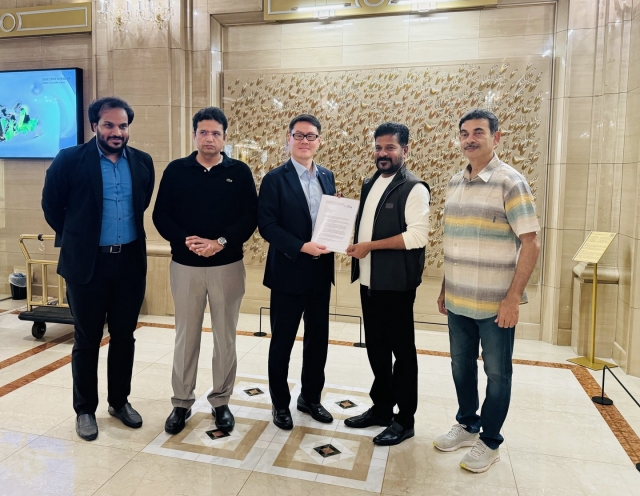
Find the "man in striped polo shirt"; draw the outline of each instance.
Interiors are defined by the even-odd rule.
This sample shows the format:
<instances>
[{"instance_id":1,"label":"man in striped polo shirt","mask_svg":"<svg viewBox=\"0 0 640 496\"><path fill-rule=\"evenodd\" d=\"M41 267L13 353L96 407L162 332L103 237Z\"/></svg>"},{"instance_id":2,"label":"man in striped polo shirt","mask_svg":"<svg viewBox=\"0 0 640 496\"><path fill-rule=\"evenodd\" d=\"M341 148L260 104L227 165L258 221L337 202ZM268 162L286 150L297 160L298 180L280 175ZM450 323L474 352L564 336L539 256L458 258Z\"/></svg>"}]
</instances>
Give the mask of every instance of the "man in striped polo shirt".
<instances>
[{"instance_id":1,"label":"man in striped polo shirt","mask_svg":"<svg viewBox=\"0 0 640 496\"><path fill-rule=\"evenodd\" d=\"M490 111L475 109L464 115L459 124L461 150L470 163L452 178L447 189L444 216L444 238L445 274L438 302L439 311L448 316L452 370L459 407L456 417L457 424L446 434L439 436L433 443L441 451L453 451L465 446L473 447L461 460L461 467L473 472L484 472L499 459L499 446L503 441L500 431L506 417L511 397L512 360L515 330L519 315L519 304L527 302L525 287L536 263L541 248L536 235L540 228L535 212L534 200L526 179L513 168L500 160L494 151L500 139L498 118ZM477 361L480 343L485 373L488 378L486 397L478 416Z\"/></svg>"}]
</instances>

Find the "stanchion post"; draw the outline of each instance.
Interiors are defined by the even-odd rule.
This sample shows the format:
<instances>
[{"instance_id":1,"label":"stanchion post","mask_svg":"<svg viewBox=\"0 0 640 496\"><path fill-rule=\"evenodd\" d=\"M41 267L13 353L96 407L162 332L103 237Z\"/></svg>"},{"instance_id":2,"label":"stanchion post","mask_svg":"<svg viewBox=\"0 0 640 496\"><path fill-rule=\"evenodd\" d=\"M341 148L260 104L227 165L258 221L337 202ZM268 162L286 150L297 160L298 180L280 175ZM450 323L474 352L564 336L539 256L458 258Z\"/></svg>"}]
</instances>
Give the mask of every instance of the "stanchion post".
<instances>
[{"instance_id":1,"label":"stanchion post","mask_svg":"<svg viewBox=\"0 0 640 496\"><path fill-rule=\"evenodd\" d=\"M260 307L259 312L259 331L254 333L254 336L261 337L263 337L267 335L265 332L262 332L262 310L269 307Z\"/></svg>"},{"instance_id":2,"label":"stanchion post","mask_svg":"<svg viewBox=\"0 0 640 496\"><path fill-rule=\"evenodd\" d=\"M359 342L353 344L354 347L362 348L366 348L366 344L362 339L362 327L363 329L362 321L362 317L358 316L359 320L360 329L359 338Z\"/></svg>"},{"instance_id":3,"label":"stanchion post","mask_svg":"<svg viewBox=\"0 0 640 496\"><path fill-rule=\"evenodd\" d=\"M592 397L592 401L597 404L603 405L604 406L608 406L613 405L613 401L611 399L604 396L605 380L606 370L609 368L605 365L603 368L603 374L601 392L601 396L596 396Z\"/></svg>"},{"instance_id":4,"label":"stanchion post","mask_svg":"<svg viewBox=\"0 0 640 496\"><path fill-rule=\"evenodd\" d=\"M596 262L593 266L592 300L591 317L591 342L589 359L592 364L595 363L596 328L597 304L597 271L598 265Z\"/></svg>"}]
</instances>

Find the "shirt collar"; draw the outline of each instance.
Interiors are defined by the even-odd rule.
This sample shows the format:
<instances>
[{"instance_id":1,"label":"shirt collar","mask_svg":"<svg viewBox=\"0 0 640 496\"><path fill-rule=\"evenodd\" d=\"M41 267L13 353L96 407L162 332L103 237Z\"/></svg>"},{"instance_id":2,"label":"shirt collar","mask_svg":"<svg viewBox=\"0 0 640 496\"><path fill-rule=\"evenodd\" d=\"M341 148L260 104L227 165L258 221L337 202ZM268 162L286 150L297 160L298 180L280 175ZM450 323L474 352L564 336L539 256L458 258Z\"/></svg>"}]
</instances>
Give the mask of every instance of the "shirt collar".
<instances>
[{"instance_id":1,"label":"shirt collar","mask_svg":"<svg viewBox=\"0 0 640 496\"><path fill-rule=\"evenodd\" d=\"M191 160L187 160L185 163L185 166L192 166L205 167L198 162L196 158L198 152L196 149L190 156ZM230 167L233 163L231 159L223 152L221 152L221 160L216 166L221 164L225 167Z\"/></svg>"},{"instance_id":2,"label":"shirt collar","mask_svg":"<svg viewBox=\"0 0 640 496\"><path fill-rule=\"evenodd\" d=\"M294 166L299 177L301 177L304 173L308 171L308 169L303 165L297 161L292 157L291 156L291 160ZM318 176L318 171L317 167L315 163L312 163L312 169L310 173L310 176Z\"/></svg>"},{"instance_id":3,"label":"shirt collar","mask_svg":"<svg viewBox=\"0 0 640 496\"><path fill-rule=\"evenodd\" d=\"M99 154L100 158L106 157L102 150L101 150L100 146L97 145L97 147ZM121 157L125 159L127 159L126 151L126 147L123 147Z\"/></svg>"},{"instance_id":4,"label":"shirt collar","mask_svg":"<svg viewBox=\"0 0 640 496\"><path fill-rule=\"evenodd\" d=\"M485 167L477 176L485 182L488 182L490 178L495 170L499 165L500 161L497 155L494 153L492 160ZM469 163L463 172L463 177L468 181L470 177L471 168Z\"/></svg>"}]
</instances>

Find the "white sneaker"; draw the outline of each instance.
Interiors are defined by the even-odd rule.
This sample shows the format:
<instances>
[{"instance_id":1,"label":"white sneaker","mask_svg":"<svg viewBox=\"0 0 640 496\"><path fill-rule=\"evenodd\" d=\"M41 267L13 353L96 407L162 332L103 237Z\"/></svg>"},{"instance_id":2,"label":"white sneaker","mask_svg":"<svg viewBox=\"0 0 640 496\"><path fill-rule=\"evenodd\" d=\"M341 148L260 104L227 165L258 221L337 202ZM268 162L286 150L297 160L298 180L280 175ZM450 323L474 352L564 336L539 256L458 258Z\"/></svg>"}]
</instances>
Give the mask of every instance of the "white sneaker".
<instances>
[{"instance_id":1,"label":"white sneaker","mask_svg":"<svg viewBox=\"0 0 640 496\"><path fill-rule=\"evenodd\" d=\"M482 440L478 440L472 448L462 459L460 463L461 467L469 471L476 473L481 473L487 471L492 465L500 460L499 449L491 450Z\"/></svg>"},{"instance_id":2,"label":"white sneaker","mask_svg":"<svg viewBox=\"0 0 640 496\"><path fill-rule=\"evenodd\" d=\"M469 447L474 446L479 437L479 433L470 433L464 429L466 426L459 424L455 424L449 432L438 437L437 437L433 443L436 448L442 451L447 452L454 451L462 447Z\"/></svg>"}]
</instances>

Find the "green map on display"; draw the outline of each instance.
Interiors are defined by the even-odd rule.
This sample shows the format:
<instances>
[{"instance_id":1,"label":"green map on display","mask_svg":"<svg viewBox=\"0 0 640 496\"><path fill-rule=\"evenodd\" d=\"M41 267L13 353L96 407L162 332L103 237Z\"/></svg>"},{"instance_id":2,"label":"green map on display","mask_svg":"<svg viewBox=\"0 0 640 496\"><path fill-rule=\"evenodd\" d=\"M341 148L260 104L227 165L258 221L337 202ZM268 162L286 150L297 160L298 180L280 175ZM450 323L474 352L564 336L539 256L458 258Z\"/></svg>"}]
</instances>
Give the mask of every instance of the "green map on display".
<instances>
[{"instance_id":1,"label":"green map on display","mask_svg":"<svg viewBox=\"0 0 640 496\"><path fill-rule=\"evenodd\" d=\"M18 104L11 110L1 104L0 105L0 142L9 141L17 135L20 134L26 134L34 130L38 123L38 119L34 119L29 116L27 107L20 104Z\"/></svg>"}]
</instances>

